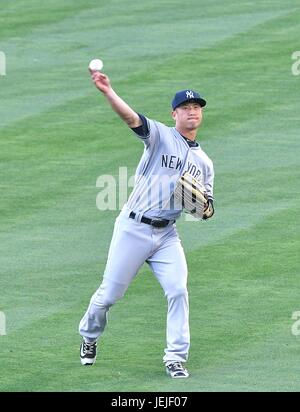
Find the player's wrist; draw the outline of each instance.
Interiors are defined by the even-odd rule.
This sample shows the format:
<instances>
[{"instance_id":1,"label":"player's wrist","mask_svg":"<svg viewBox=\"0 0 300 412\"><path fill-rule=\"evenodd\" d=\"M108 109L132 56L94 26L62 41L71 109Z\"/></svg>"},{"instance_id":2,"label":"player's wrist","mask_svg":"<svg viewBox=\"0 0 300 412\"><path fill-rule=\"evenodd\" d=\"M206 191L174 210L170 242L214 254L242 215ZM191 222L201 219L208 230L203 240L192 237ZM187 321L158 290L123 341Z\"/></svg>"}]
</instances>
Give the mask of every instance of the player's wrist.
<instances>
[{"instance_id":1,"label":"player's wrist","mask_svg":"<svg viewBox=\"0 0 300 412\"><path fill-rule=\"evenodd\" d=\"M118 101L120 98L117 94L110 85L103 93L108 100L112 103L118 103Z\"/></svg>"}]
</instances>

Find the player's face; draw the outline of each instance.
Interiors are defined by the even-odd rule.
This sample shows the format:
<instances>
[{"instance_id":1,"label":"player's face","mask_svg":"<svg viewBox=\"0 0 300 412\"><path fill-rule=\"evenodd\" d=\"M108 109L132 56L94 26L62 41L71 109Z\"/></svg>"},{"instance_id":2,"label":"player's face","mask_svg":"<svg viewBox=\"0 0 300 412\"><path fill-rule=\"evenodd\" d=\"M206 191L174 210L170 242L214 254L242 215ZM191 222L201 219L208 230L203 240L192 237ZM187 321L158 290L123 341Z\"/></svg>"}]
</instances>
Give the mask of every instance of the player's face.
<instances>
[{"instance_id":1,"label":"player's face","mask_svg":"<svg viewBox=\"0 0 300 412\"><path fill-rule=\"evenodd\" d=\"M172 115L176 123L176 127L179 127L179 129L193 130L197 129L200 125L202 120L202 110L201 106L197 103L193 102L184 103L175 109L172 113Z\"/></svg>"}]
</instances>

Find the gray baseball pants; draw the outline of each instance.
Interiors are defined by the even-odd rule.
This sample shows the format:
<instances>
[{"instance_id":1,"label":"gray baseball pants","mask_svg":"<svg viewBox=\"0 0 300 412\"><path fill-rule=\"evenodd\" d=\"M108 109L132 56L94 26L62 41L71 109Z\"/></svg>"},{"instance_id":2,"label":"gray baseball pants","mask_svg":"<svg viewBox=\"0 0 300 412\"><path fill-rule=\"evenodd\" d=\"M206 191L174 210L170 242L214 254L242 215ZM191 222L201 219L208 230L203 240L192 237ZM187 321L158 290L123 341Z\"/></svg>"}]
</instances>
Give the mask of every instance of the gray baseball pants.
<instances>
[{"instance_id":1,"label":"gray baseball pants","mask_svg":"<svg viewBox=\"0 0 300 412\"><path fill-rule=\"evenodd\" d=\"M122 298L131 282L137 274L144 262L148 263L164 291L168 303L167 318L167 345L163 359L164 362L175 361L186 362L188 355L190 341L189 328L189 314L187 284L187 265L183 249L174 224L170 224L164 228L157 228L133 219L129 218L129 212L125 207L117 218L115 224L107 261L102 283L91 298L89 306L79 325L79 333L88 342L93 342L101 336L107 323L107 314L112 305Z\"/></svg>"}]
</instances>

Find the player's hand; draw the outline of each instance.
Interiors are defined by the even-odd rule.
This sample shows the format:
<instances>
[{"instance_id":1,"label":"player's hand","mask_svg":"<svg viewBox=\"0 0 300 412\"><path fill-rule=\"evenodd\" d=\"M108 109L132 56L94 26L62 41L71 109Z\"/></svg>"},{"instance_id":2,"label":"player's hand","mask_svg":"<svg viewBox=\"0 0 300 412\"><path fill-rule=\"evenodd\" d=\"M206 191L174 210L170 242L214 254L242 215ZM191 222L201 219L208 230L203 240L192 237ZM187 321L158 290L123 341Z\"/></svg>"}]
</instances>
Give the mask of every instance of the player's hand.
<instances>
[{"instance_id":1,"label":"player's hand","mask_svg":"<svg viewBox=\"0 0 300 412\"><path fill-rule=\"evenodd\" d=\"M111 86L109 78L104 74L98 71L94 71L89 69L89 71L91 75L91 77L95 85L102 93L107 94L111 88Z\"/></svg>"}]
</instances>

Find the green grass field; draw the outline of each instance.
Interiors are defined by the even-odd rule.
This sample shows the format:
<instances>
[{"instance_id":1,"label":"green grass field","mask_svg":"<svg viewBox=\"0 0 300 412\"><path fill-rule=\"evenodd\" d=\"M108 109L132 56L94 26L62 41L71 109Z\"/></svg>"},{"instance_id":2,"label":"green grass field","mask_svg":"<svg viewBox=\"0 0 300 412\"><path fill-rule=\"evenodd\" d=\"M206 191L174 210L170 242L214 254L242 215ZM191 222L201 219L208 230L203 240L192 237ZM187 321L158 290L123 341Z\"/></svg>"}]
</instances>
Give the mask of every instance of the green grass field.
<instances>
[{"instance_id":1,"label":"green grass field","mask_svg":"<svg viewBox=\"0 0 300 412\"><path fill-rule=\"evenodd\" d=\"M299 391L300 336L292 335L292 313L300 310L299 268L299 185L300 77L292 74L292 53L300 48L299 29L300 9L297 0L273 0L242 2L230 0L150 1L54 0L42 6L38 0L19 0L5 3L1 10L0 48L7 56L6 76L0 76L0 309L6 316L6 335L0 335L0 391L277 391ZM166 302L160 286L145 265L123 299L112 308L108 326L101 342L98 360L93 369L80 366L78 324L103 273L114 221L118 211L99 211L96 207L97 177L106 173L118 177L119 167L128 167L129 174L133 174L144 147L110 109L104 99L92 85L87 70L89 59L100 57L116 91L136 110L171 126L170 101L177 90L188 88L199 90L208 102L199 136L203 148L214 161L216 213L212 221L193 223L180 219L177 225L184 245L189 265L191 348L188 366L191 376L188 380L173 381L163 374L162 358L165 341Z\"/></svg>"}]
</instances>

